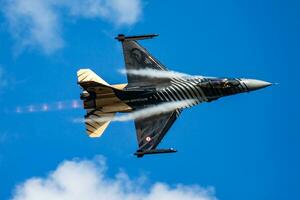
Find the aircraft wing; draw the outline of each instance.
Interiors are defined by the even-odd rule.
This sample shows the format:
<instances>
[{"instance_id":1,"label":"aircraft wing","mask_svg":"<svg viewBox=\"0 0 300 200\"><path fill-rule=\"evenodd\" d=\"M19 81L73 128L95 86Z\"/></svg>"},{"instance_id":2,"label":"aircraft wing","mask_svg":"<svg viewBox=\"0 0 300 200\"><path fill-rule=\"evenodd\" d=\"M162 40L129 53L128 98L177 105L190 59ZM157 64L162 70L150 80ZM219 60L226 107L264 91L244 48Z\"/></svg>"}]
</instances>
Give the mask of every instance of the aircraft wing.
<instances>
[{"instance_id":1,"label":"aircraft wing","mask_svg":"<svg viewBox=\"0 0 300 200\"><path fill-rule=\"evenodd\" d=\"M156 148L168 131L178 117L181 112L181 110L177 109L177 110L170 112L158 115L151 116L146 118L138 119L135 120L135 123L137 139L139 148L136 154L137 155L141 157L145 154L156 153L163 153L176 152L176 151L171 149L161 150L156 149Z\"/></svg>"},{"instance_id":2,"label":"aircraft wing","mask_svg":"<svg viewBox=\"0 0 300 200\"><path fill-rule=\"evenodd\" d=\"M152 34L152 35L130 36L126 37L123 35L119 35L119 36L115 38L122 42L123 51L125 62L126 71L135 70L140 70L147 69L167 71L167 68L164 66L156 59L144 48L136 41L139 40L152 38L159 35L156 35ZM127 73L128 85L127 87L133 86L152 85L154 84L152 83L158 83L162 81L166 81L165 77L164 80L156 78L155 79L143 76L139 76L129 73Z\"/></svg>"}]
</instances>

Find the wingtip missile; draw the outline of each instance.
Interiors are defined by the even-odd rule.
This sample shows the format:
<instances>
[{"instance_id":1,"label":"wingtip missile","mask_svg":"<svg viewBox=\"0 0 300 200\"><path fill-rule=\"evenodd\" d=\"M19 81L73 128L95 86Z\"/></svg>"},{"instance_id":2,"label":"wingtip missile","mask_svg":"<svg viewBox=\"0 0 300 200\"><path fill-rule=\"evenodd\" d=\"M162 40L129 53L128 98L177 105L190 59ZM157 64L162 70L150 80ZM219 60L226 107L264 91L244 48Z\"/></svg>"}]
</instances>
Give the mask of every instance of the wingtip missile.
<instances>
[{"instance_id":1,"label":"wingtip missile","mask_svg":"<svg viewBox=\"0 0 300 200\"><path fill-rule=\"evenodd\" d=\"M138 150L134 155L136 155L138 157L143 157L145 155L150 154L154 154L169 153L174 153L178 151L172 148L168 148L170 149L157 149L142 151Z\"/></svg>"},{"instance_id":2,"label":"wingtip missile","mask_svg":"<svg viewBox=\"0 0 300 200\"><path fill-rule=\"evenodd\" d=\"M148 39L152 39L154 37L158 36L158 34L147 34L143 35L129 36L125 36L124 34L120 34L116 37L114 38L117 39L117 40L122 42L126 40L128 41L129 40L139 40Z\"/></svg>"}]
</instances>

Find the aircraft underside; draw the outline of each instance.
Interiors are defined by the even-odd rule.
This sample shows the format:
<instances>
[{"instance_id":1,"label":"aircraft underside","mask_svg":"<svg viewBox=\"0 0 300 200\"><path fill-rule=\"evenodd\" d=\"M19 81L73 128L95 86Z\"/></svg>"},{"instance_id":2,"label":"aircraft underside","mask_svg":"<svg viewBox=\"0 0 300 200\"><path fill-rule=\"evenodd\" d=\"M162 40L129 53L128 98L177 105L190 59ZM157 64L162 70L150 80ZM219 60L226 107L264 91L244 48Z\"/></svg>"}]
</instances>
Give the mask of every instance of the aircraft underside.
<instances>
[{"instance_id":1,"label":"aircraft underside","mask_svg":"<svg viewBox=\"0 0 300 200\"><path fill-rule=\"evenodd\" d=\"M151 77L146 73L157 73L164 72L163 74L168 73L168 69L164 66L136 41L139 40L152 38L158 35L129 36L119 35L116 39L122 43L128 82L127 84L110 85L89 69L82 69L77 72L78 79L78 83L83 90L80 97L83 101L84 107L86 110L85 121L87 134L91 137L100 137L117 112L135 112L147 108L161 105L166 106L168 102L185 102L184 106L176 107L170 107L173 109L166 109L162 107L161 112L152 114L147 112L145 116L134 118L136 133L138 144L138 149L135 154L138 157L148 154L169 153L177 152L173 148L165 149L157 149L157 147L184 108L191 107L203 102L210 102L219 98L240 93L248 92L269 86L272 83L253 79L197 77L161 77L157 76ZM142 77L140 72L143 72Z\"/></svg>"}]
</instances>

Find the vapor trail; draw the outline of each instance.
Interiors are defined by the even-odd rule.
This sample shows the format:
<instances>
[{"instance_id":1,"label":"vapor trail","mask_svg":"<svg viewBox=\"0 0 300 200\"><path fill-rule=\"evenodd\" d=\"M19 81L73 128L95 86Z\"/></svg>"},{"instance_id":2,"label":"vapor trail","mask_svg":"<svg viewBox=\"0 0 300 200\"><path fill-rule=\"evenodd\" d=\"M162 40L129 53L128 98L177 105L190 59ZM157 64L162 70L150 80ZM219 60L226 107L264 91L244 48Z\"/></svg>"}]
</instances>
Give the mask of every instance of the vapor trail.
<instances>
[{"instance_id":1,"label":"vapor trail","mask_svg":"<svg viewBox=\"0 0 300 200\"><path fill-rule=\"evenodd\" d=\"M114 121L127 121L136 119L145 118L155 115L157 115L173 111L177 109L184 108L195 103L195 100L184 100L186 101L182 101L170 102L161 104L147 108L130 113L120 116L115 117L113 120Z\"/></svg>"},{"instance_id":2,"label":"vapor trail","mask_svg":"<svg viewBox=\"0 0 300 200\"><path fill-rule=\"evenodd\" d=\"M120 70L120 73L124 74L128 74L145 77L158 78L176 78L191 77L195 77L195 76L184 73L173 71L164 71L151 69L147 68L148 69L129 70L125 70L125 69Z\"/></svg>"},{"instance_id":3,"label":"vapor trail","mask_svg":"<svg viewBox=\"0 0 300 200\"><path fill-rule=\"evenodd\" d=\"M131 120L146 118L152 116L161 114L173 111L177 109L185 108L195 103L196 100L192 99L190 100L179 101L173 102L163 103L161 104L146 108L129 113L118 116L116 116L112 119L109 117L100 117L96 119L91 120L93 121L103 122L110 121L114 121L123 122ZM84 120L80 119L76 119L72 121L76 123L77 123L89 121L88 119Z\"/></svg>"}]
</instances>

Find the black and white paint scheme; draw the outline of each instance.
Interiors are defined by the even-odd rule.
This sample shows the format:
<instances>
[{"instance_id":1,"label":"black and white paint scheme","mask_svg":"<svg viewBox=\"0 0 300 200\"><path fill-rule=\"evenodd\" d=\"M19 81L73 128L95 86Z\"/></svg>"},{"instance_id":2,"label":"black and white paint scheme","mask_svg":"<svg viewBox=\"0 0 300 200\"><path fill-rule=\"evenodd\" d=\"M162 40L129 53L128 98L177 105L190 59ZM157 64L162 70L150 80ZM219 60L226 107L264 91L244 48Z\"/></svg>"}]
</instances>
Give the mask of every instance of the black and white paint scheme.
<instances>
[{"instance_id":1,"label":"black and white paint scheme","mask_svg":"<svg viewBox=\"0 0 300 200\"><path fill-rule=\"evenodd\" d=\"M191 76L186 74L170 71L156 59L144 48L137 42L138 40L149 39L158 35L150 34L152 35L131 36L119 35L115 38L122 43L126 69L125 72L129 83L123 84L111 85L109 84L89 69L81 69L77 72L78 82L82 89L80 97L87 112L85 116L85 121L87 134L91 137L100 137L110 122L114 120L119 121L130 119L134 120L138 144L138 149L135 154L139 158L146 154L167 153L177 152L174 148L162 149L157 149L157 147L172 125L181 113L183 109L197 105L201 103L214 101L222 97L256 90L272 85L268 82L254 79L238 78L221 78L197 76ZM116 112L127 113L127 117L121 116L115 117Z\"/></svg>"}]
</instances>

